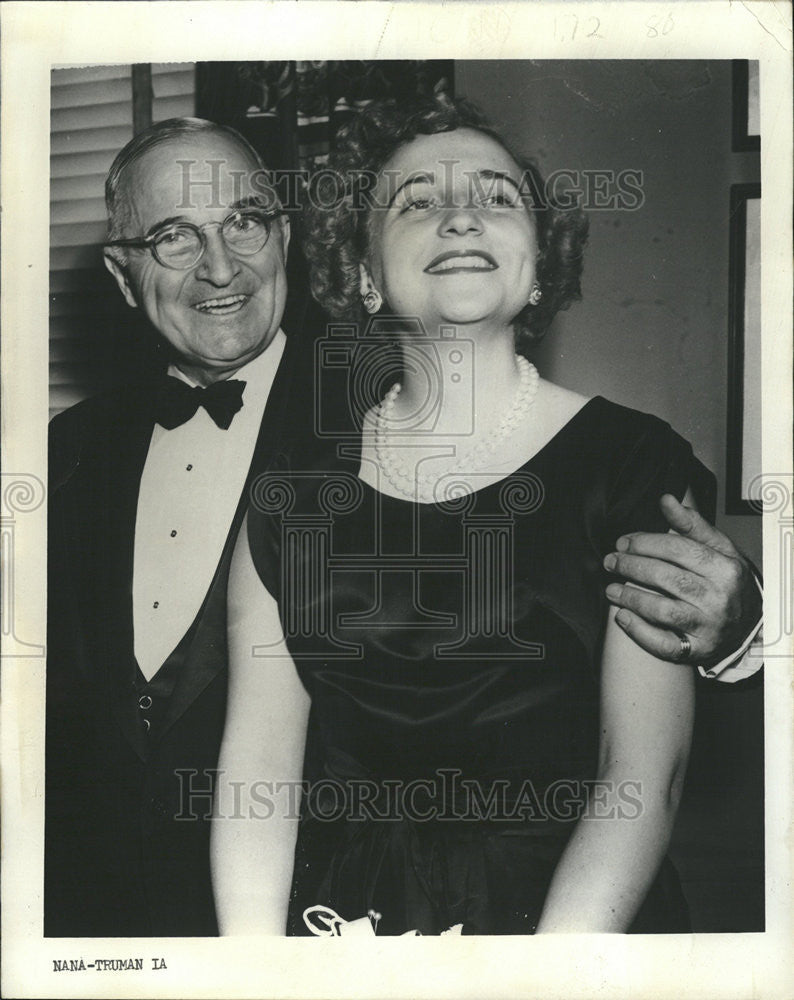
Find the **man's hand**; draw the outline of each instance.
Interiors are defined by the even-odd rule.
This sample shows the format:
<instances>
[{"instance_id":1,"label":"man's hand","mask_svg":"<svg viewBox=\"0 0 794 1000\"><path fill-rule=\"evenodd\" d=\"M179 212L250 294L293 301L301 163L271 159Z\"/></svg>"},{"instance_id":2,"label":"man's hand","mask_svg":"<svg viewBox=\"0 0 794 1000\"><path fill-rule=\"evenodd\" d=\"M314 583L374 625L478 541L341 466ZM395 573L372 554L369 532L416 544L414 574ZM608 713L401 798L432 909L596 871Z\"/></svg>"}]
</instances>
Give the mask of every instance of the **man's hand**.
<instances>
[{"instance_id":1,"label":"man's hand","mask_svg":"<svg viewBox=\"0 0 794 1000\"><path fill-rule=\"evenodd\" d=\"M632 639L644 649L662 659L711 666L737 650L761 617L761 596L749 563L725 535L710 525L695 511L679 503L673 496L665 494L659 505L673 532L665 534L632 533L618 539L615 552L605 558L604 567L627 582L610 584L605 591L609 600L620 608L616 620ZM688 638L692 650L682 658L681 636Z\"/></svg>"}]
</instances>

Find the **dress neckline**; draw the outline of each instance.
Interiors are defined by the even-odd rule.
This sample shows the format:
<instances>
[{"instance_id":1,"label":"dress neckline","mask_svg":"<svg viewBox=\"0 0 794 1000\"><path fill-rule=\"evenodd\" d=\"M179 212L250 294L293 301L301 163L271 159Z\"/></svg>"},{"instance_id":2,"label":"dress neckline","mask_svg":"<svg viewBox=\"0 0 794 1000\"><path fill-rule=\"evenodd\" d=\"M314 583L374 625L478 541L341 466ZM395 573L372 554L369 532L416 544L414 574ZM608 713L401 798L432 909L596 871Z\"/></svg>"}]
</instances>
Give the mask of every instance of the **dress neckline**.
<instances>
[{"instance_id":1,"label":"dress neckline","mask_svg":"<svg viewBox=\"0 0 794 1000\"><path fill-rule=\"evenodd\" d=\"M603 397L597 395L590 398L535 452L520 465L505 475L478 489L471 491L463 496L475 496L483 494L506 483L510 478L527 469L529 465L537 461L549 449L568 433L570 429L578 423L581 416L597 401L603 401ZM444 507L450 504L454 505L460 502L459 496L448 500L434 501L423 501L415 498L394 496L379 489L359 477L358 477L363 486L382 499L429 508L434 507ZM360 465L361 459L359 450L358 460Z\"/></svg>"}]
</instances>

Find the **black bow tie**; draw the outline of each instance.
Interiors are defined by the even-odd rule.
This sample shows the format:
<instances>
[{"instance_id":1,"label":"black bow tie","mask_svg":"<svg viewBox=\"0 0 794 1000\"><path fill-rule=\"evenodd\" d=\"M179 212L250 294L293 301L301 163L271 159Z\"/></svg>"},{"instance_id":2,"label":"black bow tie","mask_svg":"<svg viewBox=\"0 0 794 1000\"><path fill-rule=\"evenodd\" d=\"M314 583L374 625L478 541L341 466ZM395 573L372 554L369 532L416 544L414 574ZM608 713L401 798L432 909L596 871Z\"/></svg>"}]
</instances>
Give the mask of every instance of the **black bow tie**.
<instances>
[{"instance_id":1,"label":"black bow tie","mask_svg":"<svg viewBox=\"0 0 794 1000\"><path fill-rule=\"evenodd\" d=\"M155 420L166 429L173 429L188 421L196 412L199 406L203 406L219 428L228 429L235 415L243 406L242 396L246 383L241 380L224 380L216 382L205 388L191 386L177 378L167 376L163 380L158 392L155 404Z\"/></svg>"}]
</instances>

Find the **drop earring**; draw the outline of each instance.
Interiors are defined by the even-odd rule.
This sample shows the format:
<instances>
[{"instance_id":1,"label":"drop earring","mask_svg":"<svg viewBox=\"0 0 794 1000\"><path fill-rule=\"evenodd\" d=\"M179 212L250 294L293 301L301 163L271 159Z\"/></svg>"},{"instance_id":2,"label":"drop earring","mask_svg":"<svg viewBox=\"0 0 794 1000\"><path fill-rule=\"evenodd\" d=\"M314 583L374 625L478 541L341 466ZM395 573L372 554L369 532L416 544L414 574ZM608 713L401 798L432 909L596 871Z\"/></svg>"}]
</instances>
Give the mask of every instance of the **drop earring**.
<instances>
[{"instance_id":1,"label":"drop earring","mask_svg":"<svg viewBox=\"0 0 794 1000\"><path fill-rule=\"evenodd\" d=\"M540 285L535 281L529 296L529 304L533 306L537 306L541 300L542 296L542 291Z\"/></svg>"},{"instance_id":2,"label":"drop earring","mask_svg":"<svg viewBox=\"0 0 794 1000\"><path fill-rule=\"evenodd\" d=\"M371 314L377 313L380 309L382 305L382 297L378 291L373 288L362 297L363 304L366 311Z\"/></svg>"}]
</instances>

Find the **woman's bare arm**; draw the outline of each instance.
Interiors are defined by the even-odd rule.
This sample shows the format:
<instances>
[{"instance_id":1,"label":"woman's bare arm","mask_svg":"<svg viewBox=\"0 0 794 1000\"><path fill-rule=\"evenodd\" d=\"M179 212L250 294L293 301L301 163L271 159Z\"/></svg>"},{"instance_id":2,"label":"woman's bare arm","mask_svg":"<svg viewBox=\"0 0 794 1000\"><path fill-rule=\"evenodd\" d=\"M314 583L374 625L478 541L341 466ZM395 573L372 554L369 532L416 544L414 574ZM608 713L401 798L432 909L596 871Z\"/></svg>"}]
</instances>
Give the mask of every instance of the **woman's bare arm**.
<instances>
[{"instance_id":1,"label":"woman's bare arm","mask_svg":"<svg viewBox=\"0 0 794 1000\"><path fill-rule=\"evenodd\" d=\"M276 603L259 579L251 559L245 524L241 530L231 568L228 599L229 679L227 718L221 750L211 840L211 866L220 934L285 934L297 826L296 791L301 781L309 701L284 642Z\"/></svg>"},{"instance_id":2,"label":"woman's bare arm","mask_svg":"<svg viewBox=\"0 0 794 1000\"><path fill-rule=\"evenodd\" d=\"M602 657L601 688L601 730L598 777L601 783L597 805L593 801L576 828L555 872L536 932L626 932L635 916L655 876L668 845L683 786L694 720L694 672L690 666L662 662L636 645L614 621L617 608L610 609ZM626 809L625 790L640 800L640 809ZM611 808L615 811L611 818L602 818Z\"/></svg>"}]
</instances>

